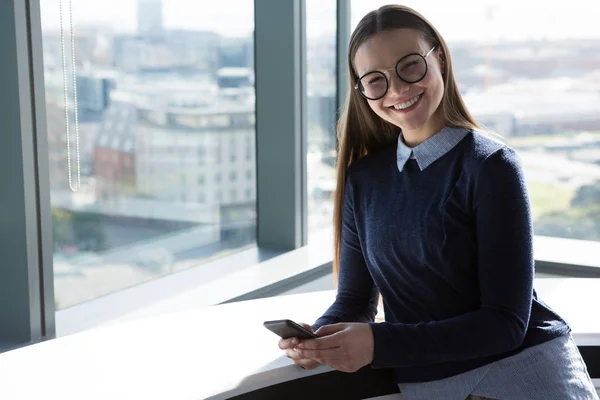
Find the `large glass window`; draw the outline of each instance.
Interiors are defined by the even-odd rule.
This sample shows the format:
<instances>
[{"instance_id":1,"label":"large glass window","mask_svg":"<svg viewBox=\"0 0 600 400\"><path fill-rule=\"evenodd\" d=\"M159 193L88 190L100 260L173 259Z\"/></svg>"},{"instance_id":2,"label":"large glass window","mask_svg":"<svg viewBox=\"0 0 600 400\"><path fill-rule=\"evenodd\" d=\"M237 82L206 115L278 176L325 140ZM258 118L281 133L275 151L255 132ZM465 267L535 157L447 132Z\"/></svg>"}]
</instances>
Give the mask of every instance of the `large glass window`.
<instances>
[{"instance_id":1,"label":"large glass window","mask_svg":"<svg viewBox=\"0 0 600 400\"><path fill-rule=\"evenodd\" d=\"M306 59L308 140L307 155L308 224L309 228L309 241L312 234L327 229L332 229L333 202L332 197L336 182L335 170L336 146L336 0L306 0L306 47L307 55Z\"/></svg>"},{"instance_id":2,"label":"large glass window","mask_svg":"<svg viewBox=\"0 0 600 400\"><path fill-rule=\"evenodd\" d=\"M516 149L522 160L530 193L536 235L598 241L600 237L600 31L597 27L596 15L600 15L600 5L583 0L574 0L567 6L534 0L525 2L488 0L475 2L464 0L453 2L407 0L402 2L420 12L435 25L447 41L451 51L453 66L465 102L478 121L504 137L509 145ZM354 0L352 4L352 28L368 12L389 2L365 0Z\"/></svg>"},{"instance_id":3,"label":"large glass window","mask_svg":"<svg viewBox=\"0 0 600 400\"><path fill-rule=\"evenodd\" d=\"M195 0L104 0L101 7L89 0L69 0L42 0L43 47L54 247L55 292L58 309L66 307L199 264L225 249L237 249L256 242L256 219L255 172L253 1L225 0L214 6ZM247 173L245 197L232 192L232 184L221 176L236 175Z\"/></svg>"}]
</instances>

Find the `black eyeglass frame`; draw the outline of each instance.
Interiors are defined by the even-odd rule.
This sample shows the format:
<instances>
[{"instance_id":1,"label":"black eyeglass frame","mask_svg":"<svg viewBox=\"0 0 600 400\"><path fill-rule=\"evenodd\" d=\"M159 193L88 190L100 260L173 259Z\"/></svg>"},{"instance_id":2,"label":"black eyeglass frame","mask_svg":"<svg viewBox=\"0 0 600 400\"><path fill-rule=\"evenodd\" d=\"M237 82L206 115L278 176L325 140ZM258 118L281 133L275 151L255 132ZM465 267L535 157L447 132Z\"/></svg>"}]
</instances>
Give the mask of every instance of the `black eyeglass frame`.
<instances>
[{"instance_id":1,"label":"black eyeglass frame","mask_svg":"<svg viewBox=\"0 0 600 400\"><path fill-rule=\"evenodd\" d=\"M359 90L359 93L365 98L369 100L378 100L384 97L387 93L389 89L389 80L385 73L388 71L395 70L396 74L400 80L406 83L411 84L417 83L424 79L427 75L429 66L428 65L426 58L437 48L438 44L436 44L424 55L417 53L411 53L403 57L397 61L394 67L381 71L371 71L364 74L358 78L357 82L354 87L354 89L359 89L360 81L366 76L373 74L379 74L383 75L386 83L386 87L384 92L381 96L374 98L367 97L362 90ZM412 56L418 56L422 58L425 63L425 71L422 77L414 81L409 81L401 77L398 71L398 65L404 60Z\"/></svg>"}]
</instances>

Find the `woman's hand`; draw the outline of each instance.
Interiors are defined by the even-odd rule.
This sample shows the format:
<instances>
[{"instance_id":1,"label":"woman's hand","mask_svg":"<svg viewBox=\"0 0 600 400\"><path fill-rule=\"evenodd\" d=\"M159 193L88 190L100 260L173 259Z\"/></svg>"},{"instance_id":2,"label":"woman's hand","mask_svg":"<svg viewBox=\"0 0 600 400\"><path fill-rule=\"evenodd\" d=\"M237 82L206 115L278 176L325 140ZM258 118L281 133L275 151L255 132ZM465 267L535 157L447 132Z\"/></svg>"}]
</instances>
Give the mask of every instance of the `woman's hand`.
<instances>
[{"instance_id":1,"label":"woman's hand","mask_svg":"<svg viewBox=\"0 0 600 400\"><path fill-rule=\"evenodd\" d=\"M374 340L372 331L369 325L365 323L340 323L336 324L323 326L318 329L316 333L320 338L305 340L298 344L295 352L301 360L313 360L318 363L325 364L337 370L344 372L355 372L364 366L369 364L373 361L374 345Z\"/></svg>"},{"instance_id":2,"label":"woman's hand","mask_svg":"<svg viewBox=\"0 0 600 400\"><path fill-rule=\"evenodd\" d=\"M285 355L289 358L293 360L295 364L305 369L310 370L316 368L319 364L317 361L301 356L294 348L302 342L297 338L291 338L287 339L280 339L279 344L280 349L285 350ZM307 324L303 323L298 323L302 326L311 332L314 332L311 326Z\"/></svg>"}]
</instances>

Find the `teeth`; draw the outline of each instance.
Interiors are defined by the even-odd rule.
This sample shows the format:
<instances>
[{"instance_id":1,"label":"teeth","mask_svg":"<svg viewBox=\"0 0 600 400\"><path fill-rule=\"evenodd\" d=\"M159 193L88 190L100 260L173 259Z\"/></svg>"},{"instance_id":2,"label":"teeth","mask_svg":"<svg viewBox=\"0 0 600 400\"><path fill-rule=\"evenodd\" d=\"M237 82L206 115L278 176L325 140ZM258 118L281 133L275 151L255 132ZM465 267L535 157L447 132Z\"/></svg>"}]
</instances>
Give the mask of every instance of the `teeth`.
<instances>
[{"instance_id":1,"label":"teeth","mask_svg":"<svg viewBox=\"0 0 600 400\"><path fill-rule=\"evenodd\" d=\"M394 105L394 108L398 110L403 109L405 109L413 105L415 102L419 100L420 96L421 95L419 95L408 101L400 104Z\"/></svg>"}]
</instances>

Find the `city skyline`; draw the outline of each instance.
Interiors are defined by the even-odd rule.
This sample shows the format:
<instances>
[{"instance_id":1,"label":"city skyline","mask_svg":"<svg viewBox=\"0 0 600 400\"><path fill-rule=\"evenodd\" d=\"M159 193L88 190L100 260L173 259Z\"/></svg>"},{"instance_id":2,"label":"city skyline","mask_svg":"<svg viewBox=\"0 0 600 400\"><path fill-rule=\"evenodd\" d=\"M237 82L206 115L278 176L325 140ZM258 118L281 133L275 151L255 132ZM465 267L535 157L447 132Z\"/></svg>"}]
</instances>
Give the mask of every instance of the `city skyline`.
<instances>
[{"instance_id":1,"label":"city skyline","mask_svg":"<svg viewBox=\"0 0 600 400\"><path fill-rule=\"evenodd\" d=\"M256 239L256 136L253 70L253 1L231 0L218 7L185 7L189 0L163 0L164 12L159 0L147 0L149 12L137 13L136 0L120 0L118 11L113 0L108 0L92 10L83 6L90 0L73 0L77 59L77 89L82 185L78 193L70 193L68 183L61 39L58 35L58 0L42 0L43 34L49 169L57 300L62 308L168 273L178 271L221 254L253 243ZM417 7L440 31L450 45L454 70L466 104L477 120L490 129L503 135L521 156L530 193L536 234L597 241L594 187L600 187L600 95L600 37L591 41L579 41L569 37L583 32L536 27L572 40L543 42L523 20L528 14L497 8L494 29L505 32L502 38L482 32L487 3L475 4L464 13L458 5L424 1ZM330 227L336 181L335 170L335 1L307 0L307 43L306 47L307 133L306 184L309 233ZM352 27L364 12L379 5L374 2L354 1ZM537 18L562 15L551 6L541 11ZM571 19L576 7L564 12L565 22ZM514 30L500 29L509 18ZM177 16L184 7L188 24ZM65 32L66 50L70 49L69 32ZM519 43L505 41L511 35L520 39ZM68 111L74 119L72 103ZM66 90L73 91L69 80Z\"/></svg>"},{"instance_id":2,"label":"city skyline","mask_svg":"<svg viewBox=\"0 0 600 400\"><path fill-rule=\"evenodd\" d=\"M526 2L511 0L500 3L496 0L473 3L469 1L447 3L436 0L424 1L408 0L401 3L415 8L433 23L448 41L524 40L541 39L581 38L600 39L600 32L597 28L595 16L600 14L600 5L581 0L573 0L568 8L557 4L549 4L541 0L530 0ZM217 3L210 2L199 5L195 0L170 0L163 3L165 29L185 29L214 31L223 36L235 37L251 35L254 27L254 2L246 0L229 0ZM92 7L85 6L88 0L73 0L73 12L75 28L93 25L106 25L120 32L137 32L137 0L107 0ZM335 34L335 1L319 2L315 0L308 0L306 7L308 37L315 37ZM59 29L59 0L41 0L43 29ZM352 29L365 13L390 2L385 1L355 0L352 7ZM67 0L63 0L65 10Z\"/></svg>"}]
</instances>

